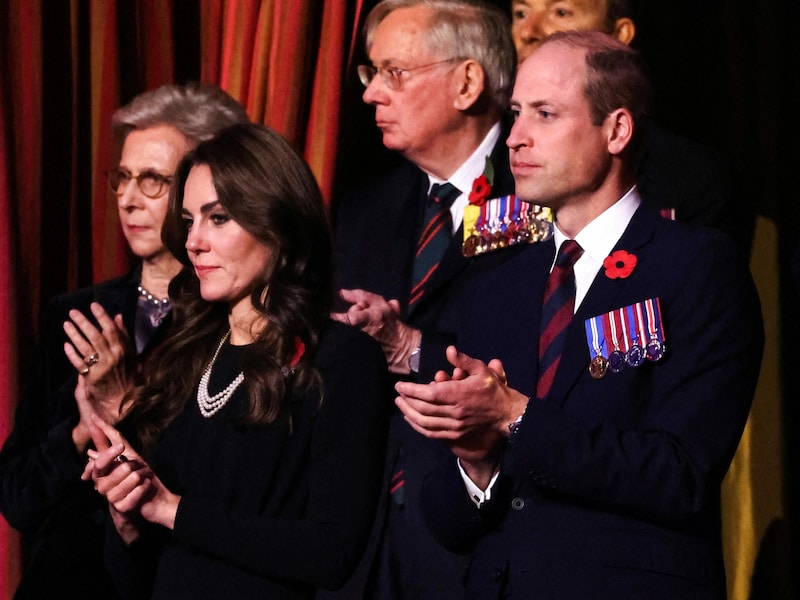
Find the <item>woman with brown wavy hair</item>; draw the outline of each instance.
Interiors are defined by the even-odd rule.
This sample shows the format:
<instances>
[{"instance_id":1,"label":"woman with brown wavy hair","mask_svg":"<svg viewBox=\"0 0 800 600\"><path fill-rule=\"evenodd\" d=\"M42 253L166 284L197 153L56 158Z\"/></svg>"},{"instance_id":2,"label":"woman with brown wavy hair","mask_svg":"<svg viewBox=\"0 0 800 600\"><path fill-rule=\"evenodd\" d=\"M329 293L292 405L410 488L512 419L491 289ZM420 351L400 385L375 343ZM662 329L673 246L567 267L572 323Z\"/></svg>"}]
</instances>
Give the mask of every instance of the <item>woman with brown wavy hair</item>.
<instances>
[{"instance_id":1,"label":"woman with brown wavy hair","mask_svg":"<svg viewBox=\"0 0 800 600\"><path fill-rule=\"evenodd\" d=\"M378 496L389 403L382 397L387 384L385 359L376 343L355 329L329 321L331 240L321 197L310 170L283 138L264 126L244 125L230 128L198 147L179 164L163 233L165 244L185 266L169 285L174 318L172 332L145 367L146 379L126 397L127 414L120 426L130 443L114 428L95 417L92 435L100 452L91 452L84 478L93 478L98 491L107 498L116 530L106 549L107 561L122 593L132 597L195 598L308 598L317 587L335 588L343 583L357 563L366 541ZM80 383L75 399L87 402Z\"/></svg>"}]
</instances>

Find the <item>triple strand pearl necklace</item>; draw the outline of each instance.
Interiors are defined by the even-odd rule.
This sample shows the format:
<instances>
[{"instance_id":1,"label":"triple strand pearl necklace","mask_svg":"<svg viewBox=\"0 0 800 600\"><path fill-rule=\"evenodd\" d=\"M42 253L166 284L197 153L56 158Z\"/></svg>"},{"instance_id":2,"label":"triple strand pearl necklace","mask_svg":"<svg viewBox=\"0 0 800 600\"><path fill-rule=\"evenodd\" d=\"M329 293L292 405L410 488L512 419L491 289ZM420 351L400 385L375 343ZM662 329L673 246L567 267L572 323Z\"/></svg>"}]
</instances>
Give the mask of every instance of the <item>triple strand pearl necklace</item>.
<instances>
[{"instance_id":1,"label":"triple strand pearl necklace","mask_svg":"<svg viewBox=\"0 0 800 600\"><path fill-rule=\"evenodd\" d=\"M222 338L210 362L206 368L202 373L197 393L197 400L200 411L203 417L209 418L222 409L239 386L244 381L244 376L242 372L223 390L209 397L208 386L211 372L221 349L231 333L229 329Z\"/></svg>"}]
</instances>

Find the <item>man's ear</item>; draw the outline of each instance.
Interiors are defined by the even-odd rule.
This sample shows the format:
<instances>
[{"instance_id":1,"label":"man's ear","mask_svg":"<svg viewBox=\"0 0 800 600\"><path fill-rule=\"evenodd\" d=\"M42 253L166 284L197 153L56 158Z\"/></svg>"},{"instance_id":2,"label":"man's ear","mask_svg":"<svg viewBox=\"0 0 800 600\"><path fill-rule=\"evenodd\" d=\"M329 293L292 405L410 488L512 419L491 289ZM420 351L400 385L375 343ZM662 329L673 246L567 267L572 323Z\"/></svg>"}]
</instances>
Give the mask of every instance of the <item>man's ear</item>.
<instances>
[{"instance_id":1,"label":"man's ear","mask_svg":"<svg viewBox=\"0 0 800 600\"><path fill-rule=\"evenodd\" d=\"M635 35L636 29L635 24L632 19L625 17L616 20L612 34L617 39L626 45L630 45Z\"/></svg>"},{"instance_id":2,"label":"man's ear","mask_svg":"<svg viewBox=\"0 0 800 600\"><path fill-rule=\"evenodd\" d=\"M624 108L619 108L608 115L605 120L603 126L606 131L607 146L610 154L619 156L630 143L633 135L634 127L634 120L630 112Z\"/></svg>"},{"instance_id":3,"label":"man's ear","mask_svg":"<svg viewBox=\"0 0 800 600\"><path fill-rule=\"evenodd\" d=\"M455 108L461 111L465 111L469 109L476 103L483 93L485 85L485 75L483 69L479 63L471 59L464 61L456 68L454 81L457 88L454 104Z\"/></svg>"}]
</instances>

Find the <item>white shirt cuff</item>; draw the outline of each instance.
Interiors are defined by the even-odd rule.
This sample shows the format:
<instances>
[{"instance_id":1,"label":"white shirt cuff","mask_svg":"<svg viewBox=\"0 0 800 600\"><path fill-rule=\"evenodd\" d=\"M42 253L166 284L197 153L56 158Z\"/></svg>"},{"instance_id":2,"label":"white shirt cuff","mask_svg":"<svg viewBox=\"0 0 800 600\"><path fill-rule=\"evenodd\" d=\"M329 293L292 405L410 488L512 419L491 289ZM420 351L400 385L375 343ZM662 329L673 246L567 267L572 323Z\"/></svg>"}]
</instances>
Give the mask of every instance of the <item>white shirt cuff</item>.
<instances>
[{"instance_id":1,"label":"white shirt cuff","mask_svg":"<svg viewBox=\"0 0 800 600\"><path fill-rule=\"evenodd\" d=\"M491 499L491 491L499 475L499 470L494 473L486 490L482 490L472 481L463 468L460 459L457 459L457 465L461 476L469 496L473 503L479 508Z\"/></svg>"}]
</instances>

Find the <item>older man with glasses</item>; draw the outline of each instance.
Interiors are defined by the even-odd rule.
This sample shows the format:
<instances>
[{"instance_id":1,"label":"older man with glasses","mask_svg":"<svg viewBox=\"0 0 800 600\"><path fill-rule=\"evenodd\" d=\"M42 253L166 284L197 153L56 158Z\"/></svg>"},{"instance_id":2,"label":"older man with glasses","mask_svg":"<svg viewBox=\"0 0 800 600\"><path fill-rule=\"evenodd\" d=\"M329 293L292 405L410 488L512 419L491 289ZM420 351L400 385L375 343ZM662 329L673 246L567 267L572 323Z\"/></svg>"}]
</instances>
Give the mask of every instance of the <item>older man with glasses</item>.
<instances>
[{"instance_id":1,"label":"older man with glasses","mask_svg":"<svg viewBox=\"0 0 800 600\"><path fill-rule=\"evenodd\" d=\"M385 146L406 159L391 172L374 177L349 192L339 202L336 223L336 275L343 307L334 317L363 329L381 343L391 370L399 379L427 381L445 356L444 350L459 317L450 295L478 272L504 261L517 250L511 248L470 259L462 254L464 210L477 181L486 175L491 189L482 188L482 196L493 198L514 193L505 141L509 124L503 124L516 65L509 21L500 10L484 3L464 0L384 0L369 13L365 26L366 48L370 63L357 68L364 87L363 100L375 108L375 120ZM465 559L448 553L430 536L417 505L423 479L445 452L441 446L411 432L398 413L392 427L387 475L387 513L380 515L374 538L379 548L364 560L373 567L379 598L458 597ZM386 402L391 402L394 392L389 389Z\"/></svg>"}]
</instances>

